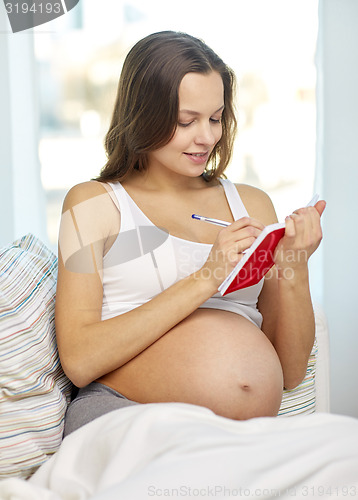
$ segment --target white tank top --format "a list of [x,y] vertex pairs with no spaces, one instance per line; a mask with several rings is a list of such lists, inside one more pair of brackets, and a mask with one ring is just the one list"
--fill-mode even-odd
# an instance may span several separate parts
[[[104,257],[103,264],[103,292],[102,319],[107,319],[127,312],[145,303],[176,282],[202,267],[207,259],[212,246],[211,244],[199,243],[179,238],[171,235],[166,231],[154,225],[139,208],[120,183],[110,184],[117,199],[121,215],[121,225],[119,233],[113,245]],[[240,314],[254,323],[260,328],[262,323],[262,317],[257,308],[257,300],[263,285],[263,279],[258,284],[229,294],[223,297],[218,292],[199,307],[220,309]],[[224,189],[234,220],[248,215],[235,186],[232,182],[226,179],[220,179]]]

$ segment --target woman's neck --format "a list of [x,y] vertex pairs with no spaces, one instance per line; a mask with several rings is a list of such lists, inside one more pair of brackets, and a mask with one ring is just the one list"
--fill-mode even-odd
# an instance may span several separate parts
[[210,185],[217,184],[217,181],[213,181],[207,182],[202,175],[197,177],[192,177],[180,175],[172,172],[162,173],[164,172],[157,172],[153,169],[150,168],[143,172],[136,171],[122,184],[133,185],[143,189],[152,191],[169,192],[177,193],[181,191],[184,192],[193,191],[207,187]]

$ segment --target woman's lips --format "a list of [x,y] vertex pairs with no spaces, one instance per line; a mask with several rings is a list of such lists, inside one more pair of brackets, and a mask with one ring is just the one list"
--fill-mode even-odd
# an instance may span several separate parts
[[209,154],[208,152],[201,152],[197,153],[184,153],[190,160],[196,164],[202,164],[207,162]]

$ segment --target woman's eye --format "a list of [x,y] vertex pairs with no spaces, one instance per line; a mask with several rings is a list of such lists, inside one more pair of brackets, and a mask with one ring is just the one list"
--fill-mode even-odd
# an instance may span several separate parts
[[[187,127],[193,123],[193,121],[189,122],[178,122],[178,126],[183,127]],[[221,118],[218,119],[210,118],[210,122],[216,124],[220,124],[221,122]]]

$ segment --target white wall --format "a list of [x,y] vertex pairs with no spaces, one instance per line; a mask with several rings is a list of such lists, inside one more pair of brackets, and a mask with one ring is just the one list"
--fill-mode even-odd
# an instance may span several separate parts
[[318,190],[327,201],[327,208],[323,218],[324,234],[322,249],[320,253],[323,279],[321,295],[330,330],[331,350],[331,411],[358,417],[358,213],[358,16],[358,0],[320,0],[319,30],[317,60],[318,70],[318,170],[317,174]]
[[38,156],[38,125],[35,66],[33,46],[33,32],[29,30],[15,34],[11,32],[3,3],[1,1],[0,9],[0,142],[0,245],[7,244],[14,239],[27,233],[32,232],[47,242],[45,203],[45,198],[40,179],[40,166]]

